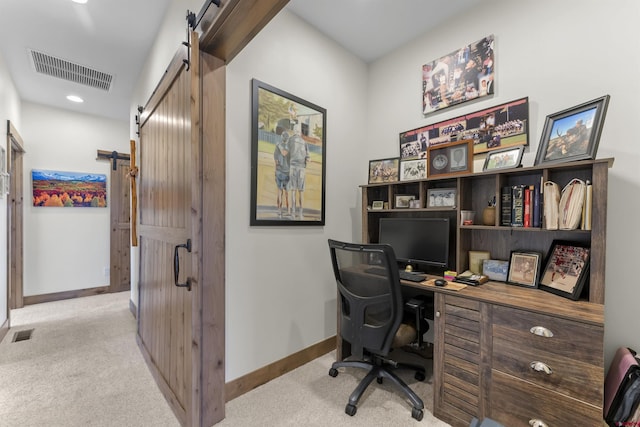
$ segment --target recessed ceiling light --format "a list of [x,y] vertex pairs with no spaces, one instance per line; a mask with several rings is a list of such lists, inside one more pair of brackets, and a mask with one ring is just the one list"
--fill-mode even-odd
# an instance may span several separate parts
[[86,4],[88,0],[71,0],[74,2],[80,4]]
[[68,95],[66,98],[70,101],[78,103],[81,103],[85,101],[81,98],[77,96],[73,95]]

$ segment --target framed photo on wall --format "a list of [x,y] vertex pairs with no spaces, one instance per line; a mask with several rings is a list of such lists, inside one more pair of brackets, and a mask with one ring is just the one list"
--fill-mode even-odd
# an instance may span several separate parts
[[551,115],[547,116],[542,134],[535,161],[535,165],[565,162],[578,160],[595,159],[610,96],[605,96],[559,112]]
[[428,177],[454,175],[473,172],[473,140],[463,140],[435,146],[428,149],[428,171],[427,173]]
[[422,112],[425,116],[430,113],[477,99],[493,95],[495,90],[494,35],[489,35],[481,39],[459,48],[441,57],[423,65],[422,70],[422,89],[423,97]]
[[464,115],[399,133],[400,151],[400,159],[409,159],[426,158],[428,147],[434,146],[464,139],[474,139],[473,150],[475,155],[509,147],[529,145],[528,137],[529,119],[528,97],[523,98],[518,99],[472,112]]
[[250,226],[289,226],[324,225],[325,221],[326,130],[326,109],[255,79],[252,79],[251,187]]
[[574,300],[578,299],[589,276],[590,256],[590,246],[584,243],[555,240],[552,245],[544,264],[539,284],[539,288],[564,297]]

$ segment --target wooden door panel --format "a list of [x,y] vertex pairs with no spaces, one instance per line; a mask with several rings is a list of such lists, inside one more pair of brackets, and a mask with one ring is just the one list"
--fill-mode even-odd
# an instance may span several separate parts
[[125,291],[130,289],[130,181],[129,177],[130,165],[130,160],[116,159],[118,160],[111,160],[116,162],[116,170],[111,172],[111,181],[110,185],[111,193],[110,202],[111,206],[110,259],[110,281],[109,288],[110,292],[118,292]]
[[[194,293],[185,288],[174,286],[174,255],[178,246],[193,238],[191,227],[192,186],[198,184],[193,182],[190,172],[192,163],[191,108],[191,77],[183,63],[174,61],[163,82],[150,101],[140,131],[140,171],[139,175],[140,241],[139,341],[145,352],[155,377],[178,419],[185,425],[192,425],[191,410],[193,396],[192,353],[192,301]],[[177,250],[179,270],[178,283],[185,283],[192,274],[193,255],[184,248]]]

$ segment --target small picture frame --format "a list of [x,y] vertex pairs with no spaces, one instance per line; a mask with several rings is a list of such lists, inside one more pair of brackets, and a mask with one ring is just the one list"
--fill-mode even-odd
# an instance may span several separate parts
[[439,176],[446,176],[463,174],[473,172],[473,139],[467,139],[433,146],[429,146],[427,155],[428,165],[427,175],[430,177]]
[[405,181],[425,179],[427,176],[427,159],[419,159],[415,160],[400,160],[400,181]]
[[524,146],[517,146],[488,152],[483,167],[483,171],[491,171],[495,170],[516,168],[520,166],[524,151]]
[[371,209],[374,210],[382,210],[384,206],[384,202],[382,201],[372,201],[372,205]]
[[371,160],[369,162],[369,177],[368,182],[369,184],[380,183],[386,183],[397,182],[399,177],[399,157],[394,158]]
[[400,194],[395,196],[395,203],[394,207],[397,209],[405,209],[410,208],[410,202],[415,199],[415,195],[410,195]]
[[427,194],[427,207],[430,208],[455,207],[456,203],[457,189],[455,188],[434,188],[432,189],[428,189]]
[[422,207],[421,204],[421,200],[419,199],[409,200],[409,207],[412,209],[418,209]]
[[488,277],[489,280],[496,281],[506,282],[507,281],[509,265],[509,261],[488,259],[484,259],[482,266],[482,274]]
[[469,260],[469,264],[468,269],[474,274],[483,274],[483,261],[491,258],[490,252],[486,251],[475,251],[473,250],[468,252]]
[[507,282],[511,284],[532,288],[538,288],[538,275],[540,270],[541,258],[541,254],[534,252],[528,252],[512,251],[510,258]]
[[597,150],[610,96],[607,95],[565,110],[547,116],[538,149],[534,165],[558,163],[579,160],[595,159]]
[[589,277],[590,255],[590,246],[585,243],[554,240],[545,261],[539,284],[539,288],[558,295],[574,300],[579,299],[582,292],[583,288]]

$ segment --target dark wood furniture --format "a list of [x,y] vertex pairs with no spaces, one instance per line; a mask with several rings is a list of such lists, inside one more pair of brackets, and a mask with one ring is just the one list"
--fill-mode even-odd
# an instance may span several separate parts
[[[468,426],[471,419],[489,417],[509,426],[527,426],[536,419],[547,425],[602,425],[604,368],[603,350],[606,222],[608,170],[613,165],[613,158],[461,175],[456,177],[430,178],[417,181],[362,185],[363,225],[363,242],[377,242],[379,219],[386,216],[398,217],[449,216],[455,225],[455,243],[451,251],[451,268],[461,271],[468,269],[468,250],[487,250],[492,258],[509,260],[511,250],[535,250],[546,256],[554,239],[588,243],[591,248],[589,291],[579,300],[574,301],[544,291],[495,282],[455,291],[406,282],[404,286],[435,292],[434,411],[436,416],[454,426]],[[551,230],[493,225],[460,225],[461,210],[475,210],[477,223],[488,200],[497,196],[496,224],[500,223],[500,189],[505,186],[555,181],[562,189],[573,177],[593,182],[592,230]],[[428,189],[454,187],[457,191],[455,207],[425,207]],[[421,202],[421,209],[393,209],[394,194],[414,194]],[[390,209],[368,210],[373,201],[389,202]],[[341,347],[337,354],[342,357]]]

